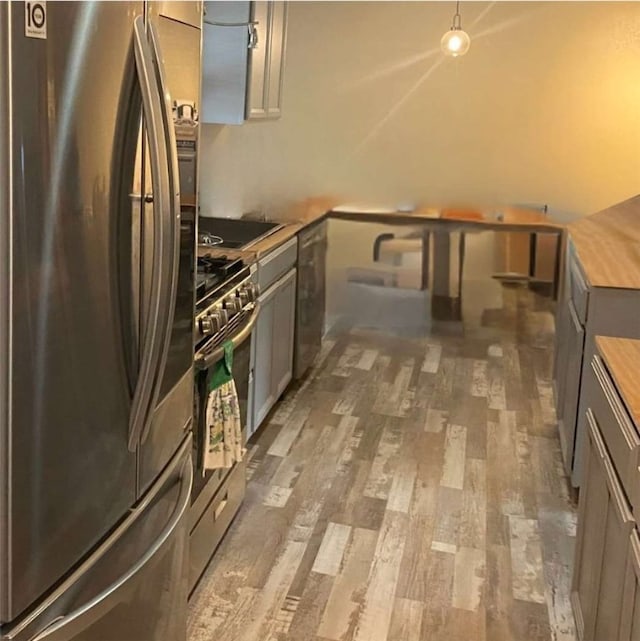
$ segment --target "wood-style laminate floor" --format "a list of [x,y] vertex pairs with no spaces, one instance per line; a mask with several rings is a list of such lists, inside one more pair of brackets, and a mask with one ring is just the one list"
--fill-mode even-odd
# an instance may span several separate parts
[[426,338],[403,338],[372,331],[352,330],[327,339],[319,360],[307,380],[289,390],[250,449],[249,482],[245,502],[191,600],[189,625],[189,641],[485,641],[575,641],[569,594],[576,515],[561,462],[550,380],[553,321],[548,302],[521,288],[504,288],[504,308],[484,311],[476,328],[445,324]]

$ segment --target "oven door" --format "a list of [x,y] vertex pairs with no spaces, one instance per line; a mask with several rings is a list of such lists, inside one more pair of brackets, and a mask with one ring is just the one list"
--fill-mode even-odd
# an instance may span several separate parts
[[248,422],[252,414],[251,410],[251,406],[253,398],[253,371],[251,359],[251,334],[249,334],[241,344],[234,348],[233,375],[239,402],[241,420],[242,424],[243,442],[246,443],[248,431]]
[[[196,393],[194,449],[194,478],[192,496],[192,504],[206,501],[224,479],[229,470],[203,470],[205,438],[205,411],[208,393],[206,381],[208,370],[222,357],[223,345],[228,339],[234,342],[233,376],[238,396],[244,441],[246,444],[247,421],[251,415],[253,376],[251,357],[251,334],[259,314],[259,305],[256,304],[243,320],[236,331],[230,336],[212,339],[196,353]],[[207,497],[201,496],[205,487]]]

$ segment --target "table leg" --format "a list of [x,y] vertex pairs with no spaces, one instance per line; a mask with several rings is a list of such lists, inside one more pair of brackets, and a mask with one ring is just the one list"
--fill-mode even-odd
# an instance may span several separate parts
[[556,234],[557,241],[556,246],[554,267],[553,286],[553,300],[558,300],[559,289],[560,271],[561,262],[562,254],[562,240],[563,236],[562,231]]
[[423,228],[422,235],[422,249],[421,280],[421,288],[424,292],[429,289],[430,270],[430,231]]
[[450,233],[447,231],[434,231],[433,254],[433,264],[434,268],[433,279],[433,295],[450,297]]
[[531,233],[529,237],[529,272],[528,274],[530,278],[535,278],[536,266],[537,238],[537,234]]

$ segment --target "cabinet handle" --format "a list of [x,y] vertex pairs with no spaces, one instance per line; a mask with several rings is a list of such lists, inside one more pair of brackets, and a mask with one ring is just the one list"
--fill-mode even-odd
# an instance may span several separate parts
[[204,23],[212,26],[221,27],[232,27],[230,28],[244,27],[248,27],[248,49],[256,49],[259,43],[258,32],[256,26],[259,25],[259,21],[235,22],[222,22],[211,20],[203,19]]
[[256,26],[257,22],[248,24],[248,49],[257,49],[259,42],[258,32]]
[[606,449],[601,437],[599,428],[591,408],[588,408],[586,414],[590,435],[601,459],[605,459],[607,456]]
[[225,27],[246,27],[244,26],[254,27],[259,24],[259,21],[234,22],[222,22],[210,20],[203,20],[203,22],[207,24],[212,26]]
[[573,300],[569,300],[568,305],[571,319],[573,323],[575,330],[576,334],[579,334],[584,331],[576,312],[574,305]]
[[606,478],[609,489],[612,496],[618,518],[624,525],[631,524],[634,522],[633,516],[627,504],[627,502],[609,457],[603,459]]
[[574,276],[576,282],[579,290],[581,294],[585,293],[588,290],[585,280],[582,275],[581,271],[576,262],[576,259],[572,256],[570,267],[570,272],[572,276]]
[[218,520],[220,516],[226,507],[228,503],[229,499],[228,498],[228,493],[227,493],[224,498],[218,505],[215,509],[214,512],[214,521]]

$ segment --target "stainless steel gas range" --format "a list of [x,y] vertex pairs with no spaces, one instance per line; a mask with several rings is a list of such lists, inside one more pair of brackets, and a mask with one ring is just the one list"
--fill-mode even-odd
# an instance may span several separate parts
[[259,313],[255,257],[252,253],[208,248],[199,252],[196,284],[195,351],[195,410],[193,452],[194,476],[190,514],[190,561],[189,584],[191,592],[200,578],[220,541],[238,510],[244,497],[246,469],[244,460],[227,469],[205,470],[203,465],[205,442],[205,410],[207,398],[207,370],[217,363],[222,356],[225,344],[231,340],[234,346],[233,375],[238,395],[244,440],[246,441],[246,428],[252,397],[251,333]]

